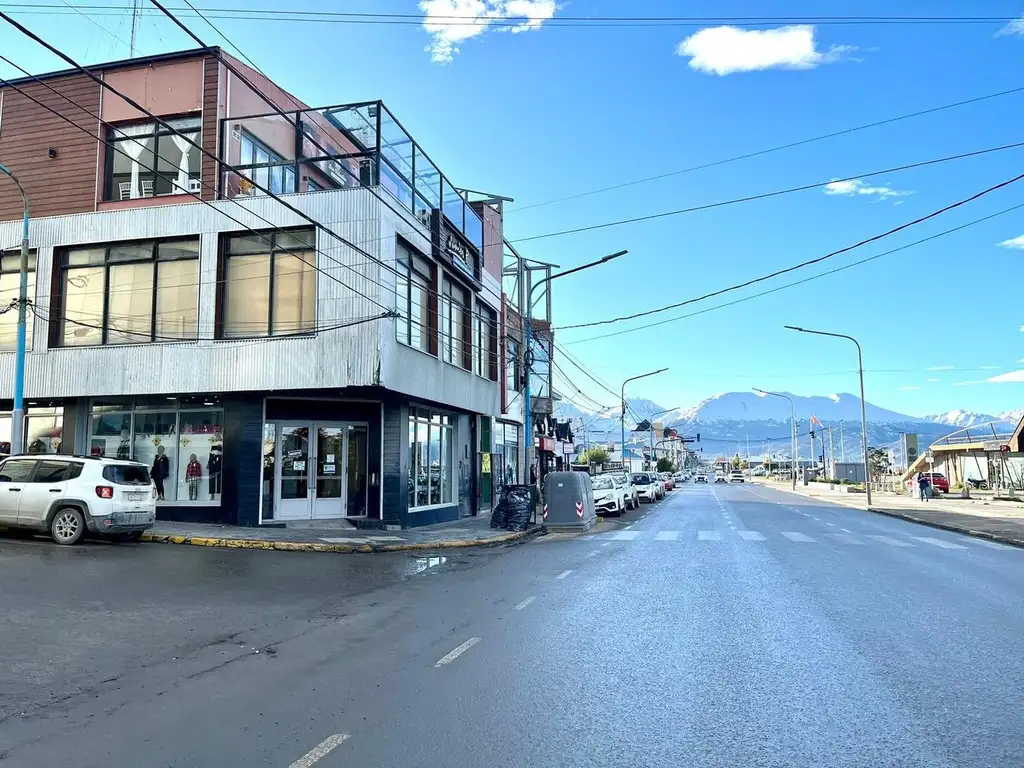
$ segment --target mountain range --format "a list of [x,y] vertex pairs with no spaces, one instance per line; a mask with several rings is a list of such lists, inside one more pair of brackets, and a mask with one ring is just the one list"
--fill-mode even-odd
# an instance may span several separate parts
[[[830,429],[836,455],[854,461],[862,458],[860,398],[847,392],[819,396],[802,396],[780,392],[785,397],[760,395],[752,392],[729,392],[710,397],[690,407],[676,409],[654,417],[655,421],[677,430],[680,436],[702,438],[690,447],[702,448],[705,457],[742,454],[756,455],[768,452],[789,456],[790,451],[790,419],[794,408],[797,416],[801,455],[806,457],[810,450],[810,419],[812,415]],[[868,445],[892,449],[897,464],[902,464],[899,439],[903,433],[918,434],[921,448],[958,428],[973,426],[996,420],[1019,421],[1024,409],[992,415],[961,411],[917,417],[885,409],[867,402]],[[587,439],[593,443],[617,443],[620,439],[619,414],[603,417],[579,409],[571,403],[563,402],[558,407],[557,417],[584,425]],[[628,441],[631,429],[639,422],[666,409],[650,399],[627,399],[626,431]],[[815,425],[816,438],[824,435],[828,441],[828,432]],[[815,452],[820,455],[821,441],[816,439]],[[582,434],[577,428],[577,442],[581,442]],[[641,440],[649,441],[649,432]]]

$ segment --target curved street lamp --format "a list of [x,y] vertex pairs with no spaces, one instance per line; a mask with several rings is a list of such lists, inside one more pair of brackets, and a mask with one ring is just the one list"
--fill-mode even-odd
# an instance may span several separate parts
[[656,375],[665,372],[669,368],[663,368],[658,370],[649,372],[626,379],[622,384],[620,397],[621,401],[620,426],[621,434],[621,445],[623,466],[625,470],[626,456],[626,451],[624,421],[626,407],[625,394],[625,387],[627,383],[644,378]]
[[786,399],[791,404],[791,463],[792,490],[796,490],[796,476],[797,466],[799,462],[799,449],[796,425],[795,406],[791,396],[784,394],[755,388],[752,390],[762,396],[774,396]]

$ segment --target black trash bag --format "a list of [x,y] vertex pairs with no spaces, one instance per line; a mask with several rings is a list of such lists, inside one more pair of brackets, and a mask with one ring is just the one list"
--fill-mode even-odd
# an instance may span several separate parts
[[512,531],[524,531],[530,523],[533,513],[533,506],[532,495],[530,486],[522,485],[506,486],[502,496],[502,502],[498,503],[507,508],[506,528]]
[[490,527],[493,528],[503,529],[507,527],[508,519],[508,506],[506,500],[506,493],[502,489],[498,503],[493,506],[490,522]]

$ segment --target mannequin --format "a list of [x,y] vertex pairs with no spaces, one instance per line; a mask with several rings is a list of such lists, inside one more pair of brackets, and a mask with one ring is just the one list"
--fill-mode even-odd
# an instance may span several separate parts
[[158,500],[165,500],[164,493],[164,481],[170,475],[169,466],[169,459],[166,455],[164,446],[157,446],[157,451],[151,471],[151,475],[157,491],[157,495]]
[[192,453],[186,468],[185,476],[188,488],[189,500],[198,500],[198,495],[200,482],[202,475],[202,467],[195,454]]
[[213,445],[210,450],[210,454],[207,466],[209,474],[209,489],[211,500],[216,500],[216,496],[222,492],[222,445]]

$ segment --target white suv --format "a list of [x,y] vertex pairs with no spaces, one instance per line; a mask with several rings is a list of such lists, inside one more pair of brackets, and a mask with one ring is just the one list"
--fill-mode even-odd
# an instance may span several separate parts
[[80,542],[87,533],[112,536],[127,540],[137,540],[154,523],[156,492],[147,467],[141,463],[97,457],[46,455],[19,455],[5,459],[0,465],[0,526],[46,532],[59,544],[70,545]]

